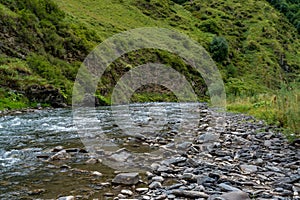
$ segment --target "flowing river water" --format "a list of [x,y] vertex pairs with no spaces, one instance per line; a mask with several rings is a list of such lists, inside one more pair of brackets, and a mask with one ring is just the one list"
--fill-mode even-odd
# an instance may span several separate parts
[[[72,109],[49,109],[15,115],[9,115],[0,117],[0,199],[16,199],[55,198],[65,195],[79,195],[93,197],[98,197],[102,194],[117,189],[110,186],[104,187],[105,183],[113,178],[115,169],[102,163],[98,163],[93,165],[86,164],[87,159],[91,158],[87,153],[78,154],[70,159],[62,161],[56,161],[50,162],[37,157],[41,155],[48,155],[51,150],[58,146],[62,146],[66,149],[68,148],[87,149],[81,139],[73,122]],[[148,103],[144,104],[133,104],[129,106],[130,112],[126,113],[119,112],[120,116],[112,114],[111,107],[100,107],[93,111],[93,116],[97,115],[98,125],[93,127],[87,127],[89,133],[98,133],[101,128],[101,134],[112,135],[114,139],[122,138],[121,129],[125,127],[132,133],[136,130],[136,134],[141,133],[141,130],[146,130],[144,134],[157,132],[162,133],[178,132],[180,126],[187,129],[191,129],[187,122],[195,123],[197,120],[198,113],[194,110],[201,104],[156,103]],[[141,145],[132,141],[132,146],[128,145],[127,149],[131,151],[142,152],[151,152],[150,147]],[[85,173],[88,171],[98,171],[104,175],[100,177],[90,176]],[[118,142],[117,147],[121,149],[125,144]],[[90,117],[86,116],[87,122]],[[71,167],[73,171],[68,170]]]

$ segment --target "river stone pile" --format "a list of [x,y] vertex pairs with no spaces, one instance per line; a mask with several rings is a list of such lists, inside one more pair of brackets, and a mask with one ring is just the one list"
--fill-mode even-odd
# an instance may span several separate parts
[[[231,200],[253,199],[268,200],[299,199],[300,185],[300,152],[297,143],[289,144],[285,138],[281,134],[273,132],[271,127],[266,126],[263,122],[257,121],[252,117],[241,115],[227,114],[225,123],[223,129],[215,126],[207,119],[212,119],[220,114],[211,110],[202,110],[200,121],[205,122],[201,124],[196,137],[185,153],[176,155],[171,158],[155,163],[151,164],[151,171],[147,172],[148,182],[148,188],[138,190],[137,199],[188,199]],[[121,197],[127,197],[120,193]],[[114,199],[123,199],[117,197]]]
[[[202,107],[198,110],[200,118],[200,124],[188,133],[189,139],[177,141],[177,152],[173,153],[168,157],[149,163],[148,157],[142,157],[145,161],[139,160],[137,164],[146,165],[147,173],[129,170],[131,173],[117,172],[114,178],[105,179],[105,172],[99,171],[89,171],[70,167],[68,164],[75,158],[84,159],[85,165],[97,165],[105,159],[92,154],[88,154],[83,148],[72,148],[66,149],[60,146],[53,149],[47,154],[42,154],[37,157],[53,164],[63,165],[58,168],[68,172],[90,177],[96,189],[90,193],[99,192],[103,195],[100,199],[140,199],[144,200],[175,199],[223,200],[246,200],[251,199],[268,200],[277,200],[292,199],[299,200],[300,186],[300,162],[299,139],[290,144],[282,134],[275,132],[273,128],[266,125],[261,121],[245,115],[229,114],[224,115],[206,107]],[[173,137],[180,132],[171,128],[165,134],[143,137],[122,137],[123,147],[109,156],[116,161],[127,164],[132,155],[126,147],[126,143],[134,141],[135,146],[147,145],[151,148],[164,148],[172,145]],[[81,199],[82,195],[61,197],[61,199]],[[31,196],[45,190],[33,190]],[[220,118],[222,123],[216,123]],[[94,177],[102,177],[101,180]],[[78,190],[75,194],[81,194]],[[124,168],[125,171],[130,168]],[[112,188],[110,190],[104,188]]]

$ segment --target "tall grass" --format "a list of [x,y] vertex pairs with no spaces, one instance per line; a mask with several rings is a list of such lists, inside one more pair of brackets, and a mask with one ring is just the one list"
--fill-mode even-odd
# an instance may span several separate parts
[[249,114],[264,120],[269,124],[275,125],[283,129],[289,139],[300,138],[300,83],[294,83],[287,85],[283,85],[281,89],[272,93],[256,95],[251,97],[236,97],[230,96],[228,100],[229,103],[227,107],[229,111],[237,112],[241,112]]

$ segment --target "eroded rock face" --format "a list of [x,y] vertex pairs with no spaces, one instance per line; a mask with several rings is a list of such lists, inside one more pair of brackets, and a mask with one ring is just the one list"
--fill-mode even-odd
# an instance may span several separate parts
[[66,107],[66,100],[59,90],[60,89],[55,88],[52,86],[30,85],[25,91],[26,95],[30,101],[34,102],[47,103],[54,107]]

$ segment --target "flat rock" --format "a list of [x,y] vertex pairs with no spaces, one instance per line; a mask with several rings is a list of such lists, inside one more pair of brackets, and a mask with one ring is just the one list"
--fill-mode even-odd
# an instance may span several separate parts
[[258,168],[257,170],[257,166],[253,165],[252,165],[242,164],[244,165],[240,165],[241,170],[245,172],[246,173],[253,173],[257,172]]
[[186,161],[186,158],[184,157],[177,157],[173,158],[167,159],[163,161],[162,160],[162,164],[166,165],[167,166],[171,165],[172,164],[178,164],[178,163]]
[[50,151],[52,152],[58,152],[64,149],[64,147],[62,146],[57,146]]
[[174,189],[176,190],[172,190],[171,193],[172,194],[176,196],[191,198],[207,198],[209,197],[206,193],[197,191],[192,191],[186,190]]
[[213,142],[218,140],[219,139],[219,135],[214,133],[206,132],[208,133],[205,133],[201,135],[198,137],[198,141],[203,142],[201,143]]
[[73,196],[67,196],[63,197],[59,197],[58,200],[75,200],[75,197]]
[[143,193],[148,191],[150,189],[146,188],[136,188],[136,192]]
[[93,171],[92,174],[92,175],[101,177],[102,175],[103,174],[97,171]]
[[222,184],[219,184],[219,188],[220,186],[223,190],[228,191],[241,191],[241,190],[237,188],[224,183],[220,183]]
[[139,174],[137,173],[121,173],[117,175],[116,175],[114,179],[113,178],[112,183],[119,184],[130,185],[134,185],[138,183],[139,181]]
[[163,182],[164,180],[164,178],[160,176],[154,176],[156,177],[152,177],[152,181]]
[[122,149],[121,149],[117,151],[112,155],[111,154],[110,158],[115,160],[116,161],[120,162],[124,162],[132,155],[124,148]]
[[47,190],[43,189],[34,189],[36,190],[29,191],[28,194],[31,195],[38,195],[45,192]]
[[236,191],[238,192],[232,192],[226,193],[220,196],[226,200],[250,200],[250,199],[247,193],[240,191]]
[[156,181],[152,182],[149,186],[150,190],[151,189],[161,188],[162,186],[162,184],[160,182]]
[[65,160],[71,158],[71,155],[64,150],[62,150],[58,152],[49,158],[49,159],[53,161],[56,160]]
[[121,189],[121,193],[124,195],[131,196],[133,195],[133,192],[132,191],[127,189],[123,189],[122,191]]

